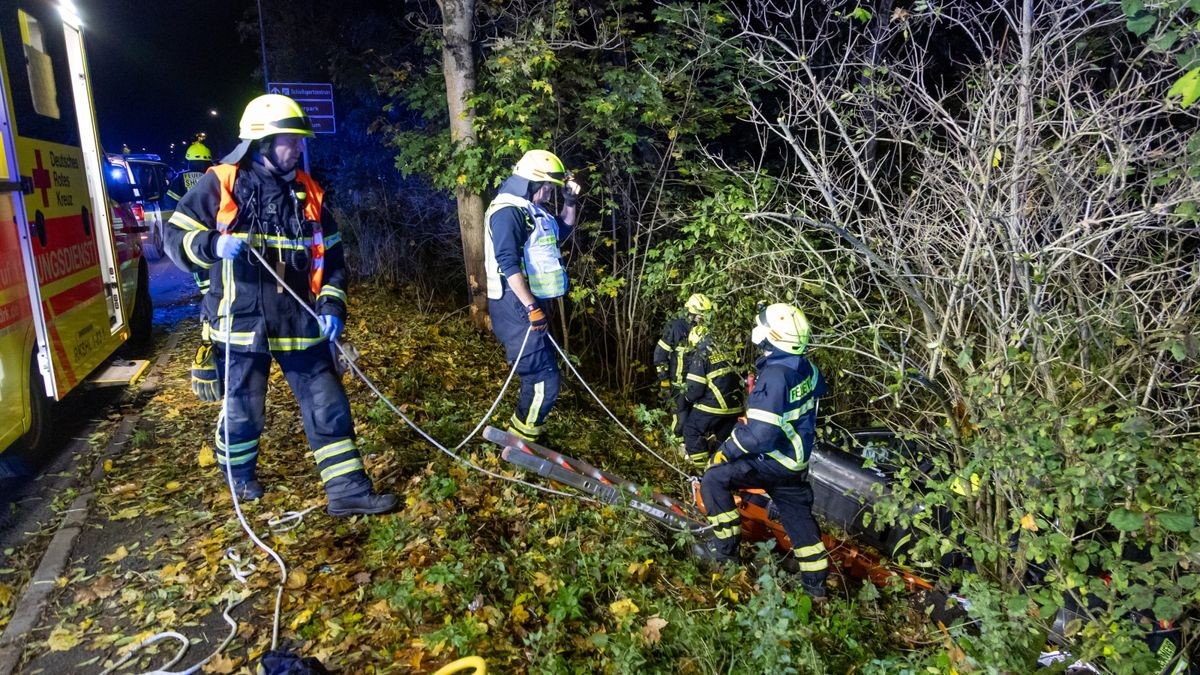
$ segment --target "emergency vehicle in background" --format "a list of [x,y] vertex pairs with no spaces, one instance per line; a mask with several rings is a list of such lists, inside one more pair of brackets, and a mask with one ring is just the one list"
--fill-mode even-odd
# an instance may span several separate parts
[[47,434],[51,401],[62,399],[127,341],[150,339],[151,313],[147,268],[141,253],[139,224],[122,203],[137,198],[134,186],[113,183],[106,188],[106,159],[100,147],[79,15],[70,3],[47,0],[18,0],[0,5],[0,299],[0,452],[17,448],[36,449]]

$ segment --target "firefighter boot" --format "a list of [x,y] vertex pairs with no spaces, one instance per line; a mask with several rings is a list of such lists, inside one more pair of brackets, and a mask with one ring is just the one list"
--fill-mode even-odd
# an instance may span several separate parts
[[805,593],[811,597],[814,601],[821,601],[827,599],[827,593],[825,585],[826,574],[800,573],[801,585]]
[[736,554],[730,554],[722,550],[715,540],[710,539],[700,541],[693,545],[692,550],[692,554],[704,565],[714,569],[730,564],[735,565],[739,565],[741,561]]
[[392,494],[378,494],[371,490],[357,495],[330,498],[327,509],[327,513],[332,516],[342,517],[356,515],[374,515],[387,513],[395,510],[398,504],[398,498]]
[[256,479],[252,478],[251,479],[236,481],[234,487],[239,501],[255,501],[261,498],[264,494],[264,489]]

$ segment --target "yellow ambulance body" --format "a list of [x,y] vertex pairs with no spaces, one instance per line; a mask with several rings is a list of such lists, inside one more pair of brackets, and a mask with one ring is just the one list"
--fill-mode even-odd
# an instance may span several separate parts
[[[141,253],[138,225],[126,209],[112,201],[105,185],[105,161],[99,141],[79,17],[70,3],[45,0],[17,0],[0,6],[0,244],[0,452],[19,444],[35,447],[45,435],[50,401],[63,398],[129,338],[136,304],[148,311],[147,271]],[[148,316],[134,322],[148,332]]]

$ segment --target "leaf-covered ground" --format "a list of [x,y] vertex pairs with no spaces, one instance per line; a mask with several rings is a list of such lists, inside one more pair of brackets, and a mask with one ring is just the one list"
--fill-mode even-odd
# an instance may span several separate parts
[[[357,381],[347,381],[361,446],[377,486],[400,494],[403,510],[385,517],[334,519],[323,513],[324,498],[308,452],[297,405],[276,367],[273,374],[259,468],[267,497],[245,509],[255,529],[284,557],[290,569],[283,598],[281,641],[343,673],[427,672],[462,655],[481,654],[495,672],[831,672],[859,670],[881,656],[899,654],[921,629],[903,599],[855,585],[838,586],[828,607],[815,608],[764,552],[753,569],[710,571],[690,560],[672,534],[629,512],[540,493],[463,468],[419,438]],[[189,362],[199,337],[193,323],[178,328],[187,331],[129,449],[107,472],[59,593],[27,651],[23,672],[98,672],[147,635],[177,629],[194,643],[179,669],[207,655],[227,634],[220,612],[231,599],[247,598],[231,613],[240,622],[236,638],[207,672],[242,672],[269,646],[277,568],[241,531],[210,447],[218,405],[198,402],[189,391]],[[493,336],[475,334],[461,313],[367,286],[354,295],[347,338],[361,350],[360,366],[420,425],[451,448],[481,419],[508,372]],[[687,486],[627,438],[566,373],[563,396],[549,423],[549,446],[684,498]],[[176,650],[169,641],[143,651],[122,673],[162,666]],[[463,450],[488,469],[511,473],[491,443],[476,439]],[[269,520],[314,506],[296,529],[272,533]],[[257,567],[246,585],[233,578],[228,551]],[[634,403],[601,393],[625,422],[635,420]],[[511,413],[512,391],[492,419],[498,425]]]

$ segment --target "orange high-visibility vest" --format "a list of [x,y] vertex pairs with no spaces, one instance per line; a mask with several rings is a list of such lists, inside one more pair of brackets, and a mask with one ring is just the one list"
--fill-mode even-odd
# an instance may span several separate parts
[[[296,196],[304,201],[304,217],[313,223],[310,275],[310,289],[314,295],[318,295],[322,286],[325,247],[321,225],[321,218],[324,190],[305,172],[296,170],[297,180],[304,186],[305,194]],[[234,198],[233,191],[238,168],[237,164],[218,164],[207,169],[217,175],[221,188],[219,208],[216,217],[218,230],[224,234],[230,231],[237,217],[239,207]]]

